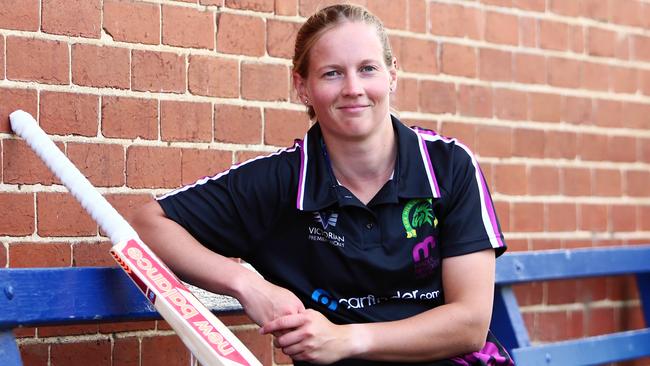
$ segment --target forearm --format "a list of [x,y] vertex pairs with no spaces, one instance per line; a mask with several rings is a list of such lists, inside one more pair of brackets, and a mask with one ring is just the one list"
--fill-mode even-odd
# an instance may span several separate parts
[[355,324],[345,325],[351,333],[352,340],[349,358],[358,358],[379,361],[396,361],[407,362],[428,361],[448,358],[476,351],[482,347],[487,336],[488,322],[474,310],[466,308],[463,304],[448,304],[425,312],[409,318],[397,321],[387,322]]
[[231,259],[218,254],[204,247],[182,227],[175,222],[167,218],[157,202],[151,202],[141,208],[138,214],[130,218],[131,223],[143,241],[183,280],[213,292],[224,294],[238,298],[241,296],[241,291],[249,280],[257,275]]

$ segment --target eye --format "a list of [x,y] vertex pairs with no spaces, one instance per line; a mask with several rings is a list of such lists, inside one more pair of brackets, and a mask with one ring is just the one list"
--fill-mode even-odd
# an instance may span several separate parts
[[335,78],[341,75],[341,74],[339,71],[335,70],[329,70],[331,71],[324,72],[322,76],[323,78],[330,79]]
[[377,71],[377,67],[373,65],[365,65],[360,68],[360,72],[365,73],[371,73],[375,71]]

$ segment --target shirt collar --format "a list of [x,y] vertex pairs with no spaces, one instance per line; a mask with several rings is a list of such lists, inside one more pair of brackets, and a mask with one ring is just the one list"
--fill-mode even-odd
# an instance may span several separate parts
[[[395,117],[391,116],[398,143],[398,154],[393,178],[389,183],[397,186],[397,189],[387,190],[396,195],[395,202],[398,198],[434,198],[439,197],[439,191],[425,141],[429,139],[426,135],[436,136],[434,132],[415,128],[413,129],[407,127]],[[321,144],[322,134],[319,124],[317,123],[309,129],[303,140],[296,141],[300,148],[301,157],[300,172],[296,205],[299,210],[310,211],[321,210],[336,203],[342,206],[346,205],[347,195],[343,194],[332,172],[329,160],[326,157]]]

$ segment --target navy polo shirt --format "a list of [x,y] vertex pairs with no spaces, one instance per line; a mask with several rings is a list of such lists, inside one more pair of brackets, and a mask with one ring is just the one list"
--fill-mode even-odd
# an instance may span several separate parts
[[[333,174],[319,125],[315,124],[293,147],[234,166],[229,170],[168,193],[158,199],[167,217],[179,223],[201,243],[212,250],[226,256],[241,258],[250,263],[268,280],[295,293],[306,306],[318,310],[336,324],[398,320],[420,313],[444,303],[440,263],[445,258],[493,248],[499,256],[506,248],[484,178],[472,153],[455,139],[447,139],[431,131],[407,127],[393,117],[398,144],[398,155],[393,176],[366,206],[347,189],[339,184]],[[355,361],[339,365],[364,364]]]

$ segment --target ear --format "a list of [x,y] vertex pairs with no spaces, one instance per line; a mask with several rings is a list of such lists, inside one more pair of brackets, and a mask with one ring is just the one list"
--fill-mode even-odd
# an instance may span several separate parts
[[309,98],[308,94],[307,93],[306,80],[301,77],[297,72],[293,72],[292,77],[293,75],[293,81],[294,87],[298,95],[298,96],[302,103],[304,100]]
[[392,92],[396,91],[397,83],[397,60],[394,56],[391,63],[391,64],[389,68],[390,80],[390,88],[391,92]]

